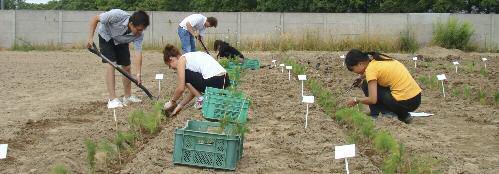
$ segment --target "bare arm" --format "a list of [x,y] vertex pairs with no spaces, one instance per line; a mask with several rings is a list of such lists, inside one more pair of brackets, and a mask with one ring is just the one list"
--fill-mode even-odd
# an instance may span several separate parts
[[200,37],[199,36],[194,30],[194,29],[189,21],[188,23],[187,21],[186,25],[188,32],[192,34],[191,35],[195,37],[196,38]]
[[172,98],[171,101],[176,102],[181,96],[185,89],[185,67],[186,61],[185,57],[181,56],[177,63],[177,86],[175,90]]
[[141,74],[142,60],[143,56],[142,55],[142,51],[135,51],[135,57],[134,55],[136,62],[137,78],[137,79],[140,85],[141,81],[142,83],[141,78]]
[[368,82],[368,97],[366,97],[358,99],[358,102],[368,105],[376,104],[377,102],[377,80],[372,80]]
[[90,26],[89,35],[87,42],[87,48],[91,48],[92,47],[93,39],[95,31],[96,28],[98,23],[100,22],[99,15],[97,15],[91,18],[89,26]]

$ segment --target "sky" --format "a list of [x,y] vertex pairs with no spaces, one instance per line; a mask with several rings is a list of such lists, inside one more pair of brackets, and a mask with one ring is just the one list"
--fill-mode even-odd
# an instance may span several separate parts
[[25,2],[30,3],[46,3],[50,0],[25,0]]

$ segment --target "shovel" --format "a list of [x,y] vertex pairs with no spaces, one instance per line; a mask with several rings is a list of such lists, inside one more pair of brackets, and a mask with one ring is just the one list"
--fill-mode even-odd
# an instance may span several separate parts
[[95,54],[100,57],[103,61],[110,64],[111,65],[128,79],[131,81],[145,92],[148,97],[152,100],[153,98],[152,94],[141,84],[140,85],[136,79],[135,79],[129,74],[121,68],[114,62],[111,61],[106,57],[100,53],[95,44],[94,42],[92,48],[88,48],[89,51]]

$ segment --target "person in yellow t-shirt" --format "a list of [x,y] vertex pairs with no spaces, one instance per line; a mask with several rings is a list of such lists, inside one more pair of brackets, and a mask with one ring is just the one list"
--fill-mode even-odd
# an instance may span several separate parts
[[[376,118],[380,112],[383,113],[392,112],[396,114],[399,120],[408,124],[413,120],[409,113],[417,109],[421,102],[421,89],[404,65],[398,61],[386,55],[373,52],[363,52],[357,49],[352,49],[347,53],[345,60],[345,64],[348,70],[361,75],[361,78],[365,78],[360,85],[366,97],[358,98],[355,97],[346,101],[347,106],[353,106],[359,103],[369,105],[371,117],[372,116]],[[370,54],[372,58],[369,57]]]

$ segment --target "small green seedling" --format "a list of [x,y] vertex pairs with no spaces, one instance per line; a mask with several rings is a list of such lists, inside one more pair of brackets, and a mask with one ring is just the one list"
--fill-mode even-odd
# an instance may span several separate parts
[[70,174],[71,172],[67,169],[65,165],[61,164],[58,164],[53,167],[55,168],[52,168],[51,173],[52,174]]
[[87,162],[89,166],[89,169],[90,173],[94,173],[95,169],[95,157],[97,146],[93,141],[87,139],[86,141],[85,139],[85,144],[87,151]]
[[482,89],[479,89],[478,94],[477,92],[478,101],[481,102],[479,103],[483,105],[487,104],[486,96],[486,92]]

